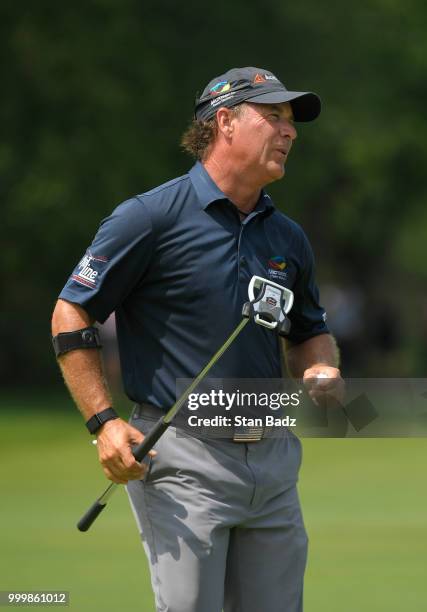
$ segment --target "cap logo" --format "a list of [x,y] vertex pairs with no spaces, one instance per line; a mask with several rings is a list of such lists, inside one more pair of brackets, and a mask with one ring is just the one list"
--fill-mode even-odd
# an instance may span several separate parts
[[230,83],[227,81],[221,81],[212,87],[210,90],[211,95],[217,95],[221,93],[227,92],[231,87]]
[[227,93],[219,96],[211,100],[210,103],[211,107],[215,107],[220,105],[221,104],[234,97],[236,92],[229,92]]
[[258,73],[257,73],[255,77],[254,78],[254,84],[258,83],[262,83],[266,81],[266,78]]

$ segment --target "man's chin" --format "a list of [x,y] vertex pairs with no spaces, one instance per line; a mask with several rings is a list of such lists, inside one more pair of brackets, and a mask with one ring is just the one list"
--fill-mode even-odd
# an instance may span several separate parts
[[286,171],[285,170],[285,165],[283,164],[276,164],[270,168],[270,172],[269,172],[271,179],[271,181],[279,180],[284,177]]

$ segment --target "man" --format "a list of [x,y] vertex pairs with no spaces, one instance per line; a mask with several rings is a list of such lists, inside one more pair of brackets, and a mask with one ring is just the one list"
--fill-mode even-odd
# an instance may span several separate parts
[[[196,103],[194,120],[183,139],[184,147],[199,159],[189,173],[124,203],[102,222],[94,241],[62,291],[53,315],[52,332],[60,343],[72,342],[59,359],[65,379],[90,429],[97,436],[100,461],[108,478],[118,483],[128,483],[128,492],[150,565],[157,610],[179,612],[301,612],[307,541],[296,489],[301,453],[299,440],[286,431],[280,436],[249,441],[232,434],[229,440],[177,435],[170,427],[151,454],[148,467],[135,462],[130,450],[174,402],[176,380],[194,378],[240,320],[250,278],[257,273],[293,290],[296,299],[289,316],[293,324],[285,348],[289,374],[304,379],[315,399],[320,392],[334,394],[340,385],[336,345],[325,324],[325,313],[319,305],[311,248],[301,228],[276,209],[263,187],[285,175],[285,164],[297,135],[294,121],[312,121],[320,112],[320,99],[313,93],[288,91],[271,71],[250,67],[231,70],[210,82]],[[279,337],[251,322],[212,369],[212,378],[278,378],[282,375]],[[103,375],[93,330],[76,332],[104,319],[115,310],[125,392],[137,405],[129,424],[116,417]],[[314,385],[319,374],[326,377]]]

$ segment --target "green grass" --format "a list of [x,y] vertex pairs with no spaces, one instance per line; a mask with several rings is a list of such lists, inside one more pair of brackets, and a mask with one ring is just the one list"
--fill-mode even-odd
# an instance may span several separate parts
[[1,483],[0,590],[70,590],[71,609],[81,612],[116,611],[133,607],[148,612],[154,609],[147,566],[137,530],[129,509],[124,489],[120,488],[105,513],[88,533],[82,534],[75,527],[78,518],[105,488],[106,482],[98,465],[96,452],[77,412],[70,407],[69,413],[64,412],[59,401],[57,410],[28,410],[28,404],[13,410],[1,411],[0,424],[1,437],[0,458]]
[[[95,451],[76,411],[63,395],[49,400],[10,398],[0,404],[0,473],[1,477],[0,590],[69,590],[71,599],[70,608],[79,612],[114,611],[133,608],[146,612],[154,611],[146,561],[124,490],[116,494],[104,514],[87,534],[76,531],[75,523],[85,509],[105,487],[106,482],[98,465]],[[306,577],[305,612],[377,612],[424,611],[427,599],[425,572],[427,557],[427,496],[425,471],[427,444],[426,439],[305,439],[300,492],[310,544],[309,564]]]
[[306,612],[391,612],[405,610],[420,612],[426,609],[427,589],[425,577],[427,557],[427,496],[425,471],[427,440],[419,439],[376,439],[304,440],[305,455],[300,480],[300,492],[310,543],[309,563],[306,578]]

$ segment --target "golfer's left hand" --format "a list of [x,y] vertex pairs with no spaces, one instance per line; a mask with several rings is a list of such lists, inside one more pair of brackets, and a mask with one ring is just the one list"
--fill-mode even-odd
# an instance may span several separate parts
[[324,405],[328,406],[338,402],[340,405],[343,401],[345,393],[345,384],[339,369],[331,366],[319,364],[311,367],[305,370],[303,378],[303,382],[311,398],[316,405]]

